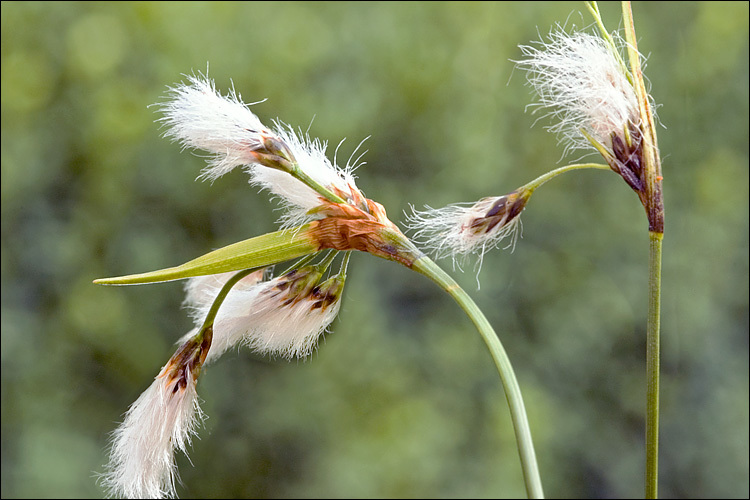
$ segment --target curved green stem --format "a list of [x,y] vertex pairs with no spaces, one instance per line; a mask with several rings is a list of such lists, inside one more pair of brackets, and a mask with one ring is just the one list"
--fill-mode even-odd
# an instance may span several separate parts
[[436,283],[452,297],[466,313],[475,325],[489,349],[500,375],[509,407],[516,437],[527,494],[529,498],[543,498],[543,491],[537,462],[527,416],[520,389],[509,359],[499,339],[488,320],[466,292],[444,271],[426,256],[422,256],[414,262],[412,269],[428,277]]
[[242,279],[260,268],[251,268],[239,272],[232,276],[224,285],[214,300],[211,307],[208,312],[199,332],[196,336],[200,341],[208,329],[213,327],[214,322],[219,309],[224,300],[233,286]]
[[659,430],[660,335],[660,303],[661,281],[661,261],[663,233],[653,231],[649,233],[650,239],[649,266],[649,298],[647,332],[647,394],[646,427],[646,465],[645,494],[646,498],[655,499],[658,495],[658,464]]
[[569,171],[583,169],[591,169],[612,170],[608,165],[595,163],[583,163],[581,164],[573,164],[558,168],[550,171],[533,180],[520,188],[518,191],[524,190],[529,192],[529,194],[553,178]]

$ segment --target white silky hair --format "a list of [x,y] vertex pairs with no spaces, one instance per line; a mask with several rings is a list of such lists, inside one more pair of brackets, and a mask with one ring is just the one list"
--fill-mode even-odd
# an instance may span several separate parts
[[261,144],[261,135],[271,133],[233,90],[226,96],[222,96],[216,89],[213,81],[202,75],[187,75],[189,84],[180,84],[171,88],[166,101],[156,104],[157,108],[164,116],[160,120],[167,129],[163,135],[178,142],[185,148],[200,149],[214,154],[200,176],[213,181],[238,166],[250,164],[255,161],[253,153]]
[[129,408],[121,425],[112,433],[110,459],[106,473],[99,478],[111,497],[140,498],[171,498],[176,496],[175,485],[177,478],[177,469],[174,456],[175,449],[186,453],[197,427],[203,418],[192,376],[185,387],[175,389],[162,372]]
[[[621,59],[611,46],[601,37],[582,32],[568,33],[560,29],[549,34],[549,42],[538,42],[536,46],[520,46],[525,59],[516,61],[519,67],[527,71],[527,80],[539,96],[539,102],[528,107],[543,109],[556,123],[548,127],[551,132],[556,133],[566,152],[578,149],[592,149],[592,145],[582,133],[582,129],[606,147],[611,148],[611,133],[621,134],[630,123],[639,126],[639,115],[637,98]],[[614,39],[620,47],[625,43],[615,35]]]
[[411,206],[411,213],[407,214],[407,227],[412,233],[413,237],[423,249],[438,258],[451,257],[454,268],[462,269],[469,255],[477,255],[475,267],[477,282],[484,255],[489,251],[499,247],[504,240],[509,240],[504,248],[514,248],[522,227],[519,214],[509,221],[498,224],[490,230],[477,233],[468,230],[475,219],[485,216],[490,208],[499,198],[494,197],[468,203],[457,203],[436,209],[426,206],[426,210],[420,211]]
[[199,177],[213,181],[231,171],[238,166],[244,166],[252,184],[267,190],[273,195],[279,198],[285,211],[281,218],[284,227],[294,227],[315,218],[307,213],[321,204],[319,193],[285,171],[272,168],[259,164],[255,152],[263,147],[264,137],[272,137],[284,144],[292,154],[294,163],[306,175],[330,191],[342,193],[344,197],[355,198],[362,195],[357,188],[352,172],[356,167],[348,164],[343,170],[330,161],[325,154],[327,144],[295,130],[279,121],[275,121],[273,128],[266,127],[233,89],[224,97],[216,89],[214,82],[202,74],[187,76],[188,83],[171,87],[166,100],[156,105],[159,111],[164,115],[160,120],[166,128],[164,136],[178,142],[185,148],[200,149],[212,154]]
[[[290,359],[295,357],[303,358],[311,354],[317,344],[318,340],[338,314],[340,306],[340,295],[329,307],[313,308],[314,303],[306,296],[296,296],[292,286],[279,291],[278,285],[289,279],[285,275],[270,280],[254,283],[241,281],[231,289],[219,308],[214,323],[212,344],[205,363],[213,362],[230,349],[244,345],[257,352]],[[185,303],[197,327],[182,338],[181,343],[196,334],[221,287],[232,274],[227,272],[228,276],[220,275],[212,280],[205,277],[198,282],[193,277],[186,286],[188,293]]]

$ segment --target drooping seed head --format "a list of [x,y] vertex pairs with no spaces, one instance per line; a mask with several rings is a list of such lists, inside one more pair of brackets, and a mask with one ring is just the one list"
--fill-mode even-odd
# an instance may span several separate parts
[[175,487],[177,472],[174,456],[175,448],[185,454],[197,427],[203,417],[196,390],[196,381],[211,341],[211,334],[209,330],[202,340],[188,339],[169,360],[151,385],[129,408],[121,425],[113,432],[109,463],[105,474],[101,476],[101,482],[112,497],[139,498],[168,498],[176,496]]
[[[313,351],[319,338],[338,314],[343,286],[343,279],[334,277],[321,282],[323,272],[316,266],[305,266],[278,277],[246,286],[234,287],[219,308],[213,327],[213,343],[206,362],[214,361],[230,348],[245,345],[257,352],[290,358],[307,356]],[[198,328],[203,321],[213,301],[210,297],[215,297],[225,280],[216,282],[216,287],[207,287],[199,294],[188,294],[186,302]],[[188,285],[188,290],[194,290],[194,285]]]

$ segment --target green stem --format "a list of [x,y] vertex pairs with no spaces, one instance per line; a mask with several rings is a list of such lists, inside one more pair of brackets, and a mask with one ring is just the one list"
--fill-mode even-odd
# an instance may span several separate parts
[[659,394],[660,372],[660,304],[661,282],[661,262],[663,233],[657,232],[650,232],[649,273],[649,298],[647,332],[647,399],[646,422],[646,465],[645,494],[646,498],[653,499],[658,498],[658,458],[659,436]]
[[346,278],[346,274],[349,262],[351,251],[345,251],[341,266],[339,271],[338,276],[344,279]]
[[573,164],[555,169],[544,174],[518,189],[518,191],[526,191],[530,194],[545,183],[555,177],[569,171],[581,169],[591,169],[612,170],[608,165],[593,163],[584,163],[582,164]]
[[295,164],[293,169],[289,173],[296,178],[320,194],[328,200],[335,203],[345,203],[347,202],[316,181]]
[[316,266],[321,272],[325,272],[336,257],[338,253],[337,251],[330,250],[323,259]]
[[499,339],[488,320],[466,292],[444,271],[425,255],[414,262],[412,269],[430,278],[448,293],[466,313],[475,325],[489,349],[500,375],[509,407],[516,437],[527,494],[529,498],[543,498],[543,491],[527,416],[520,389],[509,359]]
[[212,328],[219,309],[232,287],[243,278],[260,268],[251,268],[239,272],[232,276],[224,285],[214,300],[210,309],[206,316],[200,331],[196,337],[201,339],[207,329]]
[[664,229],[664,207],[662,193],[661,161],[659,156],[655,125],[649,97],[646,89],[638,50],[631,3],[625,0],[622,4],[624,30],[635,93],[639,104],[640,127],[643,138],[644,199],[642,199],[648,215],[650,244],[649,269],[649,305],[647,327],[647,353],[646,451],[645,492],[646,498],[658,498],[659,400],[660,303],[662,242]]

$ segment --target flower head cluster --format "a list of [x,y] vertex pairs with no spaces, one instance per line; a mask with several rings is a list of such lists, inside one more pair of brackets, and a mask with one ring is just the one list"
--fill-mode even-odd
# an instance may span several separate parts
[[276,278],[263,281],[264,271],[254,272],[236,283],[222,302],[212,325],[206,327],[204,321],[222,288],[234,273],[204,276],[191,279],[186,284],[186,301],[197,326],[180,341],[182,346],[163,368],[152,384],[129,409],[122,423],[113,434],[108,472],[103,476],[103,483],[113,496],[132,498],[159,498],[175,496],[176,465],[174,459],[175,448],[184,454],[202,414],[198,404],[196,382],[202,366],[219,358],[226,350],[239,345],[246,345],[258,352],[280,355],[288,358],[307,356],[312,352],[319,338],[337,315],[345,280],[344,267],[338,275],[322,280],[326,265],[302,266]]
[[[381,205],[364,197],[355,184],[351,164],[342,170],[325,157],[326,144],[295,133],[293,129],[276,122],[275,128],[266,128],[233,91],[225,97],[217,92],[213,82],[201,76],[189,76],[189,83],[172,88],[169,99],[160,105],[167,136],[187,147],[201,149],[213,154],[201,176],[213,180],[242,165],[250,175],[251,182],[279,197],[288,211],[282,218],[287,227],[296,227],[291,240],[280,237],[261,240],[271,247],[256,248],[252,251],[263,254],[264,265],[287,260],[284,245],[309,256],[291,270],[275,278],[266,277],[264,271],[216,274],[188,279],[185,302],[195,321],[195,328],[180,340],[183,344],[147,391],[132,405],[120,427],[115,431],[110,461],[104,481],[114,496],[151,497],[173,496],[175,479],[174,448],[184,452],[200,414],[195,386],[202,364],[216,360],[229,349],[244,344],[257,352],[290,358],[307,356],[315,349],[317,342],[339,312],[349,253],[345,254],[340,272],[326,279],[327,270],[338,251],[361,250],[411,266],[418,253],[389,219]],[[319,250],[333,250],[319,264],[310,264]]]

